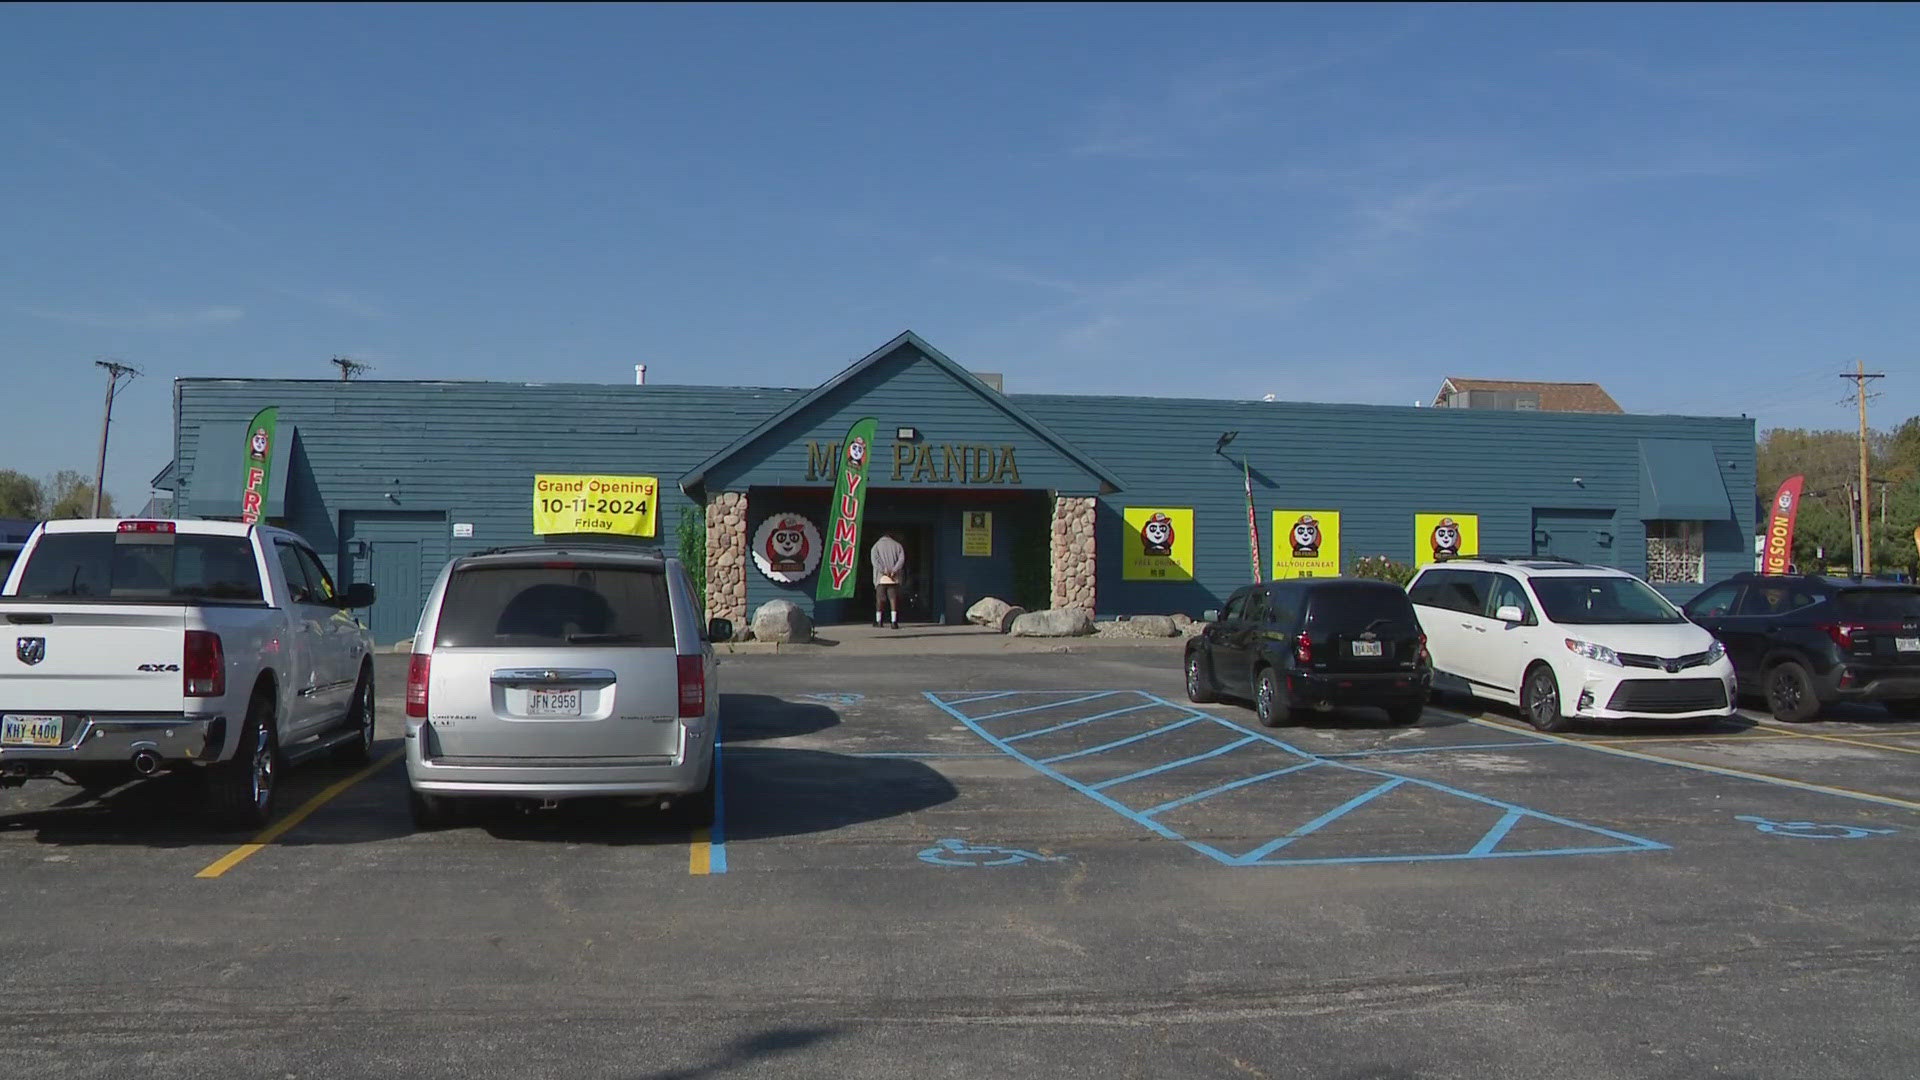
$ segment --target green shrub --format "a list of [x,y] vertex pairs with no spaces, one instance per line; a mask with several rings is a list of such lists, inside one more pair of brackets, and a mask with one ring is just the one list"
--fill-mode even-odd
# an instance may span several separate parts
[[1363,556],[1354,561],[1350,576],[1388,581],[1405,588],[1415,573],[1415,568],[1392,560],[1384,556]]
[[706,595],[707,563],[706,518],[703,506],[688,506],[682,508],[677,531],[678,554],[692,580],[696,600],[704,608]]

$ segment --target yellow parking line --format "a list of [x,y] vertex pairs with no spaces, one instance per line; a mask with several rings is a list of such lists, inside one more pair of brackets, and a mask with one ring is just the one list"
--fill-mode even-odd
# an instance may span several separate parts
[[711,834],[709,828],[701,827],[694,830],[690,843],[689,858],[689,874],[694,875],[708,875],[711,871]]
[[404,753],[403,749],[394,752],[356,773],[328,786],[285,817],[269,825],[250,841],[235,848],[198,872],[196,878],[218,878],[294,828],[327,803],[352,787],[400,759]]
[[1756,722],[1755,727],[1764,730],[1778,732],[1781,736],[1822,740],[1876,749],[1915,754],[1920,754],[1920,748],[1888,745],[1868,741],[1863,738],[1841,736],[1782,728]]
[[[1595,752],[1714,774],[1755,781],[1911,810],[1920,811],[1920,802],[1867,792],[1812,783],[1783,777],[1657,755],[1626,748],[1567,738],[1555,734],[1533,731],[1527,733],[1536,738],[1565,745],[1585,748]],[[1468,715],[1468,721],[1485,727],[1511,731],[1520,729]]]

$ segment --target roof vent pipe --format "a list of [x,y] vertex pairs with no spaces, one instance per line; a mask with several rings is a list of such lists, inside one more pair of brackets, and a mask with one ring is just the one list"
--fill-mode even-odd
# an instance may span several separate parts
[[646,382],[647,365],[643,364],[634,364],[635,385],[640,386],[644,386]]

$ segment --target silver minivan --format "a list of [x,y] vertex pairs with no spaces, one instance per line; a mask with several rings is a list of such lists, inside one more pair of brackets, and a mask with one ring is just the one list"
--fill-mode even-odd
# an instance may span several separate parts
[[555,543],[491,551],[454,559],[444,568],[430,593],[414,639],[406,695],[405,740],[412,816],[422,828],[447,824],[467,799],[509,799],[553,807],[561,800],[608,797],[645,800],[663,806],[677,825],[706,826],[714,817],[714,751],[719,709],[712,641],[730,639],[733,628],[723,619],[701,626],[701,607],[682,562],[653,550],[605,545]]

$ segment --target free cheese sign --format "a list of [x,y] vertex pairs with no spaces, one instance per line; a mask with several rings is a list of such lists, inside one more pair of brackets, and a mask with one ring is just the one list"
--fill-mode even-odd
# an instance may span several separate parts
[[654,477],[598,475],[537,474],[534,481],[533,504],[534,534],[539,535],[566,534],[603,534],[652,538],[657,535],[658,478]]

